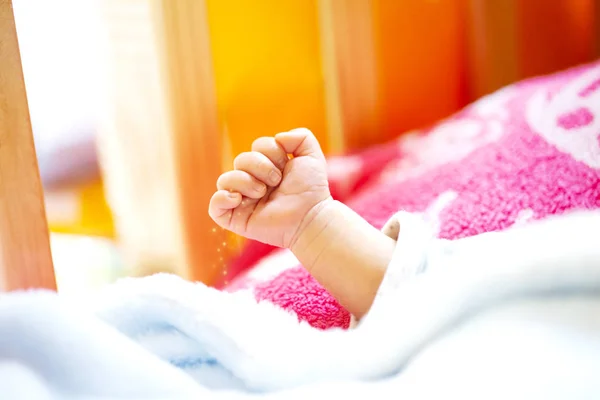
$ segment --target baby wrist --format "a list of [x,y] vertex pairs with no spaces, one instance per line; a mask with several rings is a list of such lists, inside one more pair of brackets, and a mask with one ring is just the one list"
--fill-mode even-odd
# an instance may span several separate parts
[[292,252],[302,263],[309,272],[322,254],[327,250],[327,248],[343,230],[343,204],[330,198],[315,206],[307,215],[300,227],[294,240],[289,248]]

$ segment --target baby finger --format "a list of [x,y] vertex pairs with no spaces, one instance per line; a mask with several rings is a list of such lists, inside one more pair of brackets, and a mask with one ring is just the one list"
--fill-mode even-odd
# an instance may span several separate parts
[[244,196],[254,199],[261,199],[266,193],[266,185],[255,178],[247,172],[239,170],[234,170],[225,173],[220,176],[217,181],[217,189],[240,193]]

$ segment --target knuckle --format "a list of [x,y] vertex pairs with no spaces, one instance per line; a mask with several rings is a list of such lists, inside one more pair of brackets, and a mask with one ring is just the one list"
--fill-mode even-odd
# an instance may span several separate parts
[[265,156],[259,152],[254,151],[250,152],[241,153],[234,161],[234,166],[235,170],[238,170],[255,173],[259,173],[265,169],[268,165],[265,160]]
[[302,127],[298,127],[300,128],[293,129],[292,131],[303,135],[306,136],[313,136],[313,133],[308,128]]
[[249,152],[243,152],[236,156],[233,163],[234,165],[234,169],[242,169],[246,164],[247,166],[247,160],[251,158],[251,153]]
[[225,182],[227,178],[226,173],[225,174],[221,174],[218,178],[216,183],[217,187],[217,188],[221,189],[224,185]]
[[220,189],[224,189],[226,190],[231,189],[231,186],[235,185],[237,181],[239,181],[242,176],[239,171],[232,170],[225,173],[219,176],[217,180],[217,187]]
[[269,147],[271,138],[267,137],[260,137],[256,139],[255,139],[252,144],[252,149],[256,151],[259,151]]
[[218,200],[216,197],[216,195],[213,195],[210,200],[209,202],[208,211],[209,215],[213,216],[212,215],[217,205],[218,201]]
[[262,171],[267,169],[268,165],[264,158],[257,155],[254,158],[253,163],[252,161],[253,169],[256,171]]

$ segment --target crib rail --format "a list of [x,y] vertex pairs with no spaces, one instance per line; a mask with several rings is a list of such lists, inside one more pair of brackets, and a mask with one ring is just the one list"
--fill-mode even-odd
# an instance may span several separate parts
[[39,288],[56,289],[42,191],[33,140],[23,76],[11,0],[0,0],[0,287],[0,291],[30,288]]

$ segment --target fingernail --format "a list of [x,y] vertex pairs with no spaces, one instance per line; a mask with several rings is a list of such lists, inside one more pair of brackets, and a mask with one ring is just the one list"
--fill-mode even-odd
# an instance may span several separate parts
[[231,192],[229,192],[228,195],[228,197],[233,198],[237,198],[237,193]]
[[279,172],[275,170],[271,170],[269,174],[269,180],[271,184],[275,185],[279,183],[281,177],[280,172]]
[[264,189],[264,185],[258,184],[257,183],[254,187],[254,190],[259,193],[261,193]]

